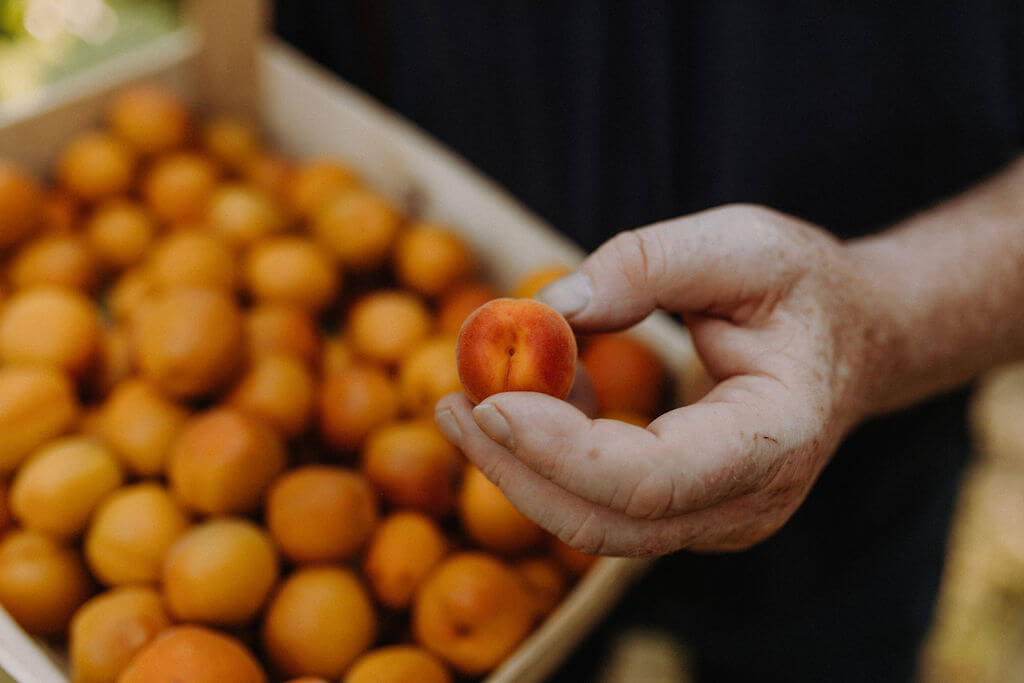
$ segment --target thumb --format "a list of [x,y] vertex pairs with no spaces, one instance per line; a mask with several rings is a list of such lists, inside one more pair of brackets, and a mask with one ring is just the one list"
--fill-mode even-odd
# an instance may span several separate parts
[[736,307],[754,308],[768,296],[786,286],[800,268],[799,258],[793,258],[798,231],[782,229],[786,222],[798,223],[773,211],[756,206],[730,205],[620,233],[590,254],[577,271],[546,286],[536,297],[560,312],[580,331],[600,331],[625,328],[639,322],[657,308],[679,313],[708,313],[729,316]]

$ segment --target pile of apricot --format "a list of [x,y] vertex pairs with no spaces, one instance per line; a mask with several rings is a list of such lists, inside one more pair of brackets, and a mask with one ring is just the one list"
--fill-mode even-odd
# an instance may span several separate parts
[[[179,96],[145,85],[112,98],[104,126],[67,141],[48,186],[11,160],[0,163],[0,604],[29,632],[67,648],[72,679],[83,683],[120,682],[314,680],[440,682],[483,675],[498,665],[555,606],[592,561],[549,536],[519,512],[446,440],[431,419],[438,398],[460,389],[455,336],[473,310],[502,294],[487,284],[468,246],[447,226],[412,218],[338,160],[292,161],[267,148],[255,126],[218,116],[201,121]],[[656,409],[665,373],[655,354],[631,338],[613,335],[580,343],[603,412],[645,425]],[[561,273],[535,273],[524,288]]]

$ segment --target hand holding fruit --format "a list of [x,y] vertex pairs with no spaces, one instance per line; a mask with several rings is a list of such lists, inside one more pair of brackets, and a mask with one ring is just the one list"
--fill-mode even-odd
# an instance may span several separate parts
[[545,394],[519,391],[493,394],[474,406],[464,394],[451,394],[438,402],[436,419],[444,431],[523,513],[573,547],[592,554],[655,555],[680,549],[725,550],[746,548],[772,535],[795,512],[846,432],[868,411],[862,374],[872,351],[868,324],[878,323],[870,288],[851,254],[838,241],[812,226],[760,207],[729,206],[619,234],[591,255],[578,271],[545,288],[538,297],[563,314],[578,332],[622,330],[660,308],[683,315],[698,352],[717,386],[699,402],[665,413],[645,429],[615,420],[591,420],[572,405]]

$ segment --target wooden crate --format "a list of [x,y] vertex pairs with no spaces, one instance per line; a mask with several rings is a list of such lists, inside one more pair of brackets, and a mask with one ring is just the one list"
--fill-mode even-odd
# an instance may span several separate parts
[[[40,97],[17,109],[0,109],[0,157],[11,157],[41,173],[51,168],[60,148],[72,135],[97,123],[111,94],[133,82],[159,83],[182,94],[202,110],[228,110],[257,117],[275,148],[296,157],[337,156],[351,162],[373,186],[415,214],[451,224],[470,243],[493,281],[505,289],[530,270],[557,261],[573,266],[583,257],[581,250],[519,204],[506,192],[408,122],[281,43],[258,34],[262,21],[250,17],[224,22],[226,7],[258,6],[254,0],[193,1],[193,11],[205,30],[189,27],[75,77],[47,88]],[[649,565],[647,561],[606,558],[600,560],[542,625],[485,681],[494,683],[538,681],[549,675]],[[29,637],[0,609],[0,667],[17,680],[44,683],[67,681],[64,656]],[[678,380],[694,361],[694,350],[684,330],[664,316],[654,315],[632,331],[658,351]]]

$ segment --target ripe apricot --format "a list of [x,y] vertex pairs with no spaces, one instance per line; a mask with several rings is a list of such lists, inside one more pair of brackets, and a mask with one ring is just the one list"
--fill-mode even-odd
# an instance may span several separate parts
[[289,184],[289,196],[292,207],[301,215],[308,218],[313,216],[331,197],[354,190],[359,187],[359,181],[355,171],[340,162],[328,160],[309,160],[295,168]]
[[94,288],[98,280],[98,262],[91,248],[80,237],[69,235],[58,235],[39,238],[27,244],[19,251],[10,265],[10,277],[13,284],[20,289],[47,286],[62,287],[87,293]]
[[71,383],[63,372],[52,368],[28,366],[0,366],[0,432],[5,436],[0,441],[0,471],[12,471],[34,450],[70,427],[79,415],[79,406]]
[[111,327],[102,330],[98,359],[88,379],[87,387],[93,397],[104,397],[116,386],[135,372],[135,351],[133,334],[126,324],[116,324]]
[[279,436],[268,426],[256,418],[232,408],[221,407],[193,416],[184,426],[170,447],[167,464],[167,477],[172,492],[189,508],[203,514],[211,515],[249,512],[259,507],[264,491],[286,465],[286,452]]
[[212,157],[229,168],[237,170],[243,169],[248,162],[261,152],[258,130],[253,125],[240,119],[226,116],[216,116],[206,121],[203,126],[201,135],[203,147]]
[[452,678],[450,673],[440,660],[422,648],[406,645],[397,645],[375,649],[366,653],[356,660],[342,679],[342,683],[404,683],[412,681],[419,683],[451,683]]
[[76,552],[42,533],[29,530],[15,530],[0,539],[0,603],[25,630],[34,635],[55,636],[64,632],[73,613],[88,597],[91,587],[87,574]]
[[397,278],[404,286],[428,297],[435,297],[471,275],[474,267],[474,261],[468,246],[459,236],[441,224],[422,222],[412,223],[399,238],[395,247],[394,266]]
[[159,580],[166,554],[172,545],[188,528],[190,521],[180,506],[161,485],[153,482],[145,482],[125,487],[111,494],[97,509],[88,527],[83,548],[86,560],[94,576],[108,586],[138,583],[154,583]]
[[224,293],[203,289],[175,289],[158,296],[152,305],[151,311],[140,319],[137,338],[139,363],[143,376],[155,383],[160,389],[175,397],[192,398],[208,394],[222,387],[234,374],[241,360],[243,344],[243,321],[235,302]]
[[208,203],[218,182],[219,170],[213,162],[201,155],[188,152],[175,152],[157,159],[150,168],[142,183],[142,193],[152,210],[163,220],[173,223],[179,223],[201,219],[205,214]]
[[583,553],[568,545],[555,537],[549,538],[549,547],[552,554],[565,569],[571,574],[575,576],[581,576],[587,572],[596,562],[599,558],[596,556]]
[[533,391],[545,393],[563,399],[567,397],[574,381],[577,346],[574,334],[565,319],[553,309],[539,302],[528,299],[496,299],[482,306],[467,318],[458,336],[456,353],[459,376],[468,397],[476,404],[492,394],[507,391]]
[[508,554],[519,553],[537,545],[544,539],[544,531],[512,505],[497,486],[490,482],[479,469],[472,465],[467,465],[458,497],[458,507],[459,517],[465,531],[472,539],[488,550]]
[[125,193],[131,188],[135,169],[134,153],[129,146],[119,139],[105,133],[90,132],[81,135],[72,141],[63,151],[57,163],[56,174],[62,186],[80,199],[87,201],[95,201]]
[[246,317],[246,334],[247,356],[251,361],[264,356],[284,353],[293,355],[303,360],[310,366],[314,365],[320,352],[319,334],[315,322],[309,313],[295,307],[276,304],[264,304],[251,307]]
[[10,498],[11,510],[25,527],[60,537],[71,538],[84,530],[94,510],[103,499],[122,484],[122,473],[116,460],[105,446],[88,437],[73,436],[52,441],[32,455],[17,473],[11,485]]
[[414,415],[432,415],[437,401],[447,394],[459,391],[461,387],[456,361],[456,340],[454,336],[428,338],[405,356],[399,367],[398,384],[403,407],[408,412]]
[[373,594],[381,604],[393,609],[404,609],[408,607],[415,592],[425,579],[446,554],[447,544],[441,529],[433,519],[421,513],[409,511],[399,511],[385,518],[373,533],[367,548],[363,564],[363,573],[370,585]]
[[52,287],[38,287],[18,292],[8,300],[0,313],[0,360],[6,363],[27,363],[53,366],[76,376],[82,376],[97,359],[100,345],[101,328],[96,308],[89,299],[75,291]]
[[379,195],[361,190],[338,195],[326,201],[314,216],[312,224],[313,232],[336,256],[344,267],[357,271],[368,271],[380,266],[389,256],[394,246],[402,220],[401,216],[393,206]]
[[352,450],[357,448],[372,430],[393,420],[398,414],[398,392],[392,379],[379,368],[364,364],[357,364],[341,372],[326,376],[321,387],[319,406],[321,433],[325,441],[333,447],[343,450]]
[[377,506],[376,495],[366,479],[360,473],[340,467],[321,465],[309,465],[291,471],[277,478],[267,494],[265,519],[268,530],[283,555],[297,564],[343,561],[352,557],[363,547],[377,521]]
[[130,323],[136,319],[137,313],[149,307],[156,293],[156,289],[150,276],[148,268],[137,266],[125,270],[114,282],[108,291],[105,298],[107,309],[114,320],[120,323]]
[[462,463],[461,454],[444,436],[430,418],[396,422],[385,425],[371,433],[364,444],[361,461],[363,471],[388,502],[398,507],[410,507],[440,516],[450,509],[454,498],[456,483]]
[[351,346],[343,337],[327,337],[324,341],[321,352],[320,365],[322,373],[326,376],[340,372],[352,366],[355,362],[355,353]]
[[136,653],[172,624],[163,606],[159,593],[152,588],[141,586],[126,586],[113,589],[92,598],[78,609],[71,620],[69,632],[69,656],[72,681],[76,683],[114,683]]
[[148,262],[148,274],[154,286],[160,289],[191,287],[221,289],[227,291],[233,290],[238,279],[235,257],[231,250],[222,240],[211,234],[194,231],[181,231],[169,235],[155,245]]
[[266,683],[267,677],[259,663],[240,641],[226,634],[198,626],[175,626],[166,630],[137,653],[118,679],[118,683],[228,683]]
[[26,171],[8,160],[0,159],[0,249],[8,247],[29,237],[38,230],[43,217],[44,197],[41,189],[36,179]]
[[655,352],[643,342],[625,334],[604,334],[589,339],[584,346],[580,358],[592,382],[600,412],[605,413],[614,411],[629,412],[650,417],[656,412],[666,378],[665,367]]
[[431,332],[432,322],[429,311],[420,299],[407,292],[395,290],[380,290],[367,295],[356,302],[349,313],[347,324],[347,335],[355,350],[363,356],[382,363],[391,364],[397,363]]
[[124,199],[116,199],[107,202],[98,207],[85,224],[85,236],[93,252],[104,267],[113,270],[120,270],[140,262],[144,257],[153,241],[158,228],[155,218],[145,206],[135,201]]
[[166,90],[150,85],[140,85],[121,92],[110,104],[108,117],[112,131],[139,152],[145,154],[164,152],[184,144],[189,131],[190,119],[187,105],[180,97]]
[[492,556],[476,552],[455,554],[447,559],[430,575],[417,593],[412,607],[412,624],[414,636],[420,644],[452,665],[457,671],[469,675],[480,675],[490,670],[509,655],[530,630],[534,615],[532,603],[520,577],[509,567]]
[[162,474],[171,444],[188,417],[187,411],[181,406],[160,394],[152,384],[142,379],[133,378],[120,383],[105,401],[101,409],[99,429],[104,440],[109,444],[120,461],[131,471],[140,476],[154,476]]
[[41,219],[37,234],[42,235],[67,235],[75,233],[78,227],[82,206],[81,200],[73,195],[67,190],[58,186],[46,193],[43,200]]
[[227,403],[262,420],[287,437],[295,436],[303,432],[309,424],[315,405],[315,382],[307,364],[299,357],[289,354],[280,353],[266,355],[255,360],[226,399]]
[[[282,202],[289,202],[288,194],[295,171],[293,163],[282,157],[271,153],[258,153],[243,164],[240,170],[242,177],[247,181]],[[288,203],[283,207],[290,213],[294,212],[294,207]]]
[[461,285],[457,285],[441,296],[438,315],[439,329],[441,333],[454,336],[458,334],[466,318],[479,307],[492,300],[500,297],[499,292],[485,283],[470,282]]
[[334,567],[301,568],[285,580],[269,605],[263,622],[263,642],[270,659],[279,670],[288,676],[309,675],[321,676],[333,680],[339,678],[352,661],[374,642],[377,630],[377,620],[371,600],[356,576],[350,570]]
[[543,287],[572,272],[570,268],[562,264],[551,264],[536,269],[529,272],[521,278],[513,289],[513,297],[519,299],[532,299]]
[[235,518],[218,518],[195,526],[178,538],[166,555],[162,574],[163,594],[169,610],[176,619],[214,624],[237,625],[250,621],[262,607],[278,577],[278,559],[270,537],[259,527],[247,520]]
[[210,198],[206,213],[206,222],[214,233],[234,247],[248,247],[272,234],[283,230],[286,226],[285,215],[274,199],[263,191],[253,186],[241,183],[228,183],[217,188]]
[[315,313],[319,312],[338,295],[340,279],[338,269],[329,253],[315,242],[302,237],[288,236],[266,240],[254,246],[246,256],[244,271],[249,291],[257,301],[290,305]]
[[544,557],[530,557],[522,560],[515,565],[515,569],[523,580],[534,604],[538,616],[545,616],[555,608],[566,592],[566,577],[562,569],[553,559]]

